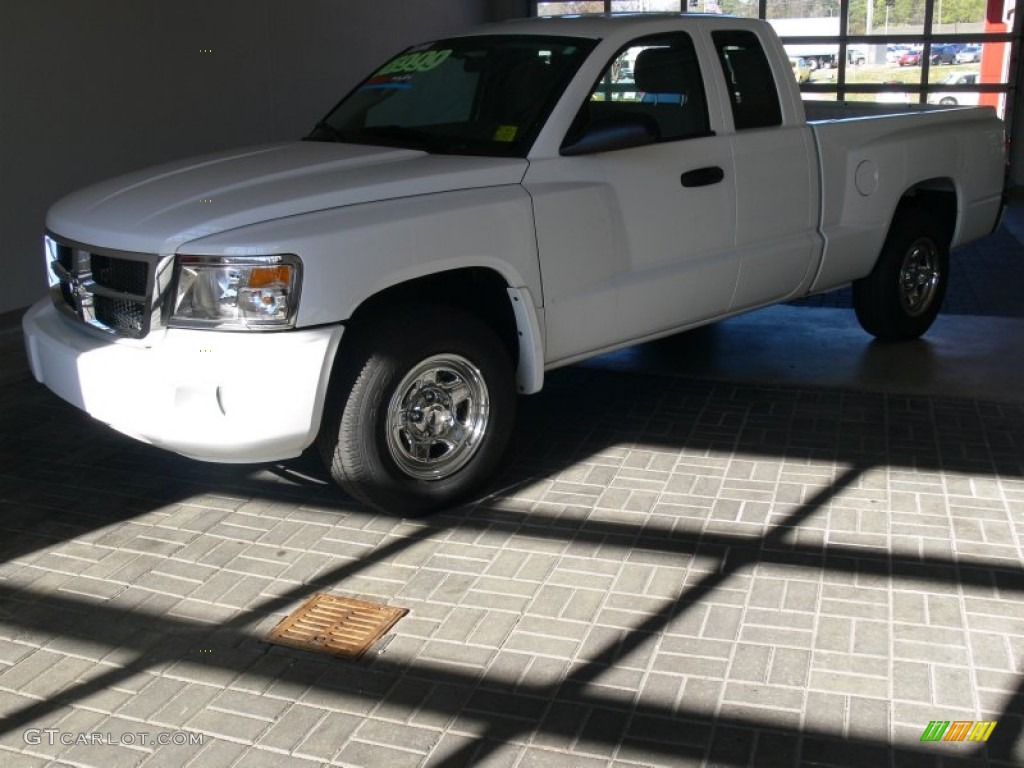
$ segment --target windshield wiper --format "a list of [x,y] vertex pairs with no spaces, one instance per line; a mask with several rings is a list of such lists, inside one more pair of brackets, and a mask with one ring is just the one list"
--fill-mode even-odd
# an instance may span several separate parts
[[302,140],[318,141],[322,141],[326,139],[317,138],[313,135],[318,131],[328,134],[331,138],[327,140],[338,142],[346,142],[347,140],[344,134],[328,122],[321,120],[316,123],[313,130],[306,136]]
[[[428,152],[445,153],[451,151],[445,138],[429,132],[397,125],[385,125],[381,126],[364,127],[360,132],[357,139],[381,139],[400,144],[402,148],[410,148],[421,149]],[[416,146],[407,146],[411,144]]]

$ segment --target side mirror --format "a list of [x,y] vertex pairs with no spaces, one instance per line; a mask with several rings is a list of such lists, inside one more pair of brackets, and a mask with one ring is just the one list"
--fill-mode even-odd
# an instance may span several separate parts
[[564,156],[575,156],[637,147],[655,143],[658,138],[658,127],[654,120],[647,115],[637,114],[625,114],[591,123],[581,134],[561,147],[560,154]]

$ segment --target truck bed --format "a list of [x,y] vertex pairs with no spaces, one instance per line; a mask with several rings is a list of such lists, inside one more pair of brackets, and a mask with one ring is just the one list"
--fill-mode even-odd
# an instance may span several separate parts
[[845,101],[803,100],[804,109],[808,122],[818,122],[858,118],[877,117],[901,114],[941,111],[961,110],[967,108],[962,106],[945,106],[915,103],[880,103],[865,101]]
[[820,101],[803,103],[818,154],[821,191],[821,233],[826,244],[821,266],[810,290],[816,293],[840,286],[866,275],[880,250],[901,197],[918,190],[946,193],[954,197],[957,228],[952,237],[952,246],[989,234],[997,221],[1001,206],[1004,126],[991,107],[944,107],[936,105]]

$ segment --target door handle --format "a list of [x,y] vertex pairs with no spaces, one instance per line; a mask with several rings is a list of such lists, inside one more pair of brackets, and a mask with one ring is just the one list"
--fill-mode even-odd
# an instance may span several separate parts
[[711,166],[709,167],[701,168],[686,172],[681,175],[681,183],[683,187],[691,188],[712,185],[720,182],[724,180],[724,172],[722,168],[717,166]]

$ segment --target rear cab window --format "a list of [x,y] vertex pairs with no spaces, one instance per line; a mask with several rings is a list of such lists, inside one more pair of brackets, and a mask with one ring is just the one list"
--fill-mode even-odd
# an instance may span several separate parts
[[782,115],[778,91],[769,62],[759,39],[753,32],[740,30],[717,30],[712,33],[712,38],[727,86],[734,124],[737,131],[782,125]]

